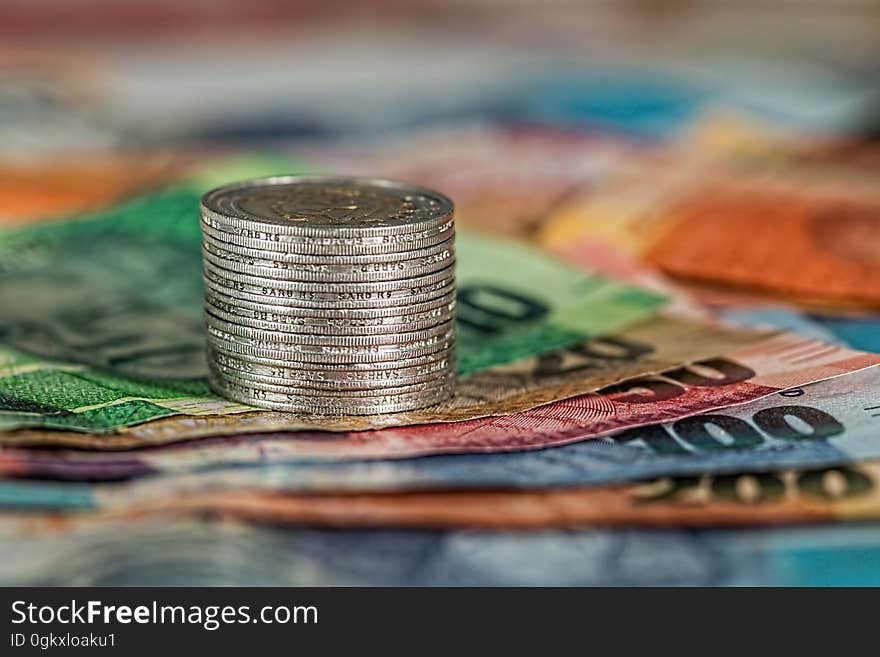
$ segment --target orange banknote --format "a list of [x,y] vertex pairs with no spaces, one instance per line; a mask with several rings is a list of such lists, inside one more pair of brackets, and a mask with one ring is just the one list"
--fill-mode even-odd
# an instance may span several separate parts
[[92,155],[87,158],[72,158],[68,161],[34,162],[0,162],[0,227],[21,225],[49,218],[75,214],[109,205],[127,195],[166,183],[186,168],[181,158],[161,154],[109,155],[103,156]]
[[542,489],[474,490],[433,490],[409,492],[334,493],[299,493],[219,486],[197,492],[167,491],[137,499],[126,497],[123,504],[89,511],[38,513],[21,510],[0,512],[0,533],[35,531],[64,531],[125,519],[137,520],[149,517],[217,517],[269,524],[338,527],[514,530],[592,527],[730,527],[837,522],[856,522],[880,519],[880,461],[870,460],[847,465],[709,475],[663,477],[647,481],[598,486]]
[[846,301],[880,306],[880,196],[846,193],[810,193],[792,187],[739,183],[708,187],[680,200],[667,210],[671,227],[647,253],[647,260],[673,276],[701,281],[727,284],[798,297]]
[[333,526],[516,529],[594,526],[731,526],[866,520],[880,518],[880,461],[869,461],[845,466],[816,469],[662,478],[647,482],[608,486],[528,491],[466,491],[352,494],[291,494],[248,491],[216,491],[157,503],[153,511],[220,515],[261,522]]
[[880,175],[878,149],[851,146],[847,149],[819,148],[785,151],[761,158],[716,158],[671,153],[641,162],[600,188],[580,190],[549,213],[536,238],[540,244],[561,255],[612,250],[643,263],[682,282],[721,286],[819,306],[880,306]]

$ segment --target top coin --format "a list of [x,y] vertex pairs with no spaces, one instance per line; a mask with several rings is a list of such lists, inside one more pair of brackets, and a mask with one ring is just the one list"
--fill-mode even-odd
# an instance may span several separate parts
[[229,224],[230,228],[245,228],[256,223],[270,227],[273,232],[292,235],[395,235],[428,230],[452,221],[453,202],[443,195],[428,189],[388,180],[344,177],[314,176],[279,176],[242,182],[211,190],[202,197],[202,213],[216,221]]

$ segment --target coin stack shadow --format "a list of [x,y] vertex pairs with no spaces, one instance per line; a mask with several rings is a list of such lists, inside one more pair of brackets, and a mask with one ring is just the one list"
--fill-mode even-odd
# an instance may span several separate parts
[[455,385],[455,265],[453,207],[450,199],[430,190],[384,180],[309,176],[284,176],[234,184],[208,192],[201,200],[205,304],[210,384],[222,396],[251,405],[292,412],[338,415],[362,415],[408,411],[435,405],[450,397]]

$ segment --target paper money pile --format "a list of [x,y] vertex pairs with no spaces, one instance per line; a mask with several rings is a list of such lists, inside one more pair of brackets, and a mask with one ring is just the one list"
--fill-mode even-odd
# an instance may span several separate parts
[[449,399],[455,384],[455,273],[453,206],[447,198],[428,190],[385,181],[313,177],[282,177],[228,186],[206,193],[201,206],[205,284],[205,306],[211,387],[223,396],[264,408],[334,415],[367,415],[415,410]]
[[[8,582],[64,582],[65,567],[87,552],[97,561],[76,570],[90,581],[143,582],[141,560],[162,555],[170,566],[212,552],[202,542],[217,540],[242,553],[275,555],[226,581],[302,581],[272,569],[284,556],[306,560],[313,539],[328,582],[400,583],[404,567],[421,548],[444,551],[414,582],[461,582],[452,571],[434,580],[431,568],[480,569],[483,583],[565,583],[569,548],[585,583],[619,583],[634,575],[594,565],[590,540],[618,540],[594,528],[771,526],[880,517],[880,443],[875,440],[880,380],[876,322],[838,278],[812,277],[814,297],[822,291],[826,310],[807,309],[730,286],[696,287],[651,265],[658,253],[633,242],[653,239],[659,209],[700,193],[721,213],[729,199],[713,195],[718,177],[757,192],[769,173],[747,180],[740,156],[732,173],[723,154],[691,166],[692,153],[674,155],[686,178],[668,182],[667,154],[621,149],[614,160],[617,180],[548,202],[544,222],[527,238],[540,247],[460,230],[453,251],[451,208],[443,197],[422,190],[350,179],[282,178],[217,190],[198,203],[209,182],[260,174],[278,161],[217,162],[206,173],[91,216],[2,233],[0,424],[0,536],[20,546],[0,574]],[[458,359],[454,371],[447,340],[414,365],[396,355],[374,362],[365,352],[354,360],[311,347],[355,335],[407,349],[417,331],[447,330],[455,317]],[[773,193],[794,195],[806,215],[826,216],[825,196],[799,185],[798,151],[783,147],[790,164],[774,173]],[[510,147],[541,152],[539,135],[491,132],[463,135],[461,163],[478,140],[508,163]],[[555,546],[532,577],[511,545],[543,539]],[[410,407],[362,406],[363,391],[381,390],[382,400],[408,385],[413,392]],[[311,534],[258,528],[262,525],[371,528],[372,534]],[[669,545],[696,569],[703,550],[677,533]],[[867,203],[871,196],[849,178],[849,186],[835,185],[835,199]],[[458,224],[474,226],[486,210],[462,195]],[[711,553],[729,563],[749,541],[739,534]],[[441,283],[410,303],[408,275]],[[364,288],[407,291],[406,298],[361,299]],[[653,582],[677,582],[683,566],[656,570]],[[476,554],[509,556],[494,576]],[[327,238],[321,220],[360,224]],[[452,531],[418,538],[391,531],[402,527]],[[632,550],[645,555],[655,536],[634,533]],[[399,157],[383,174],[414,178]],[[378,570],[372,553],[393,555],[391,571]],[[268,410],[264,390],[284,396],[277,410]],[[593,528],[581,534],[547,535],[554,528]],[[626,214],[610,215],[616,198],[627,198]],[[57,549],[50,554],[34,546],[50,535]],[[476,547],[458,555],[457,542],[467,535]],[[337,570],[348,559],[357,561],[358,575]],[[820,155],[812,155],[808,175],[818,178]],[[455,534],[458,528],[519,534]],[[445,380],[456,371],[456,390],[448,397]],[[245,523],[219,528],[206,517]],[[348,214],[354,204],[383,214]],[[694,221],[676,210],[665,222]],[[806,545],[822,544],[824,534],[808,535]],[[636,191],[652,199],[644,214]],[[831,311],[832,299],[848,304],[846,311]],[[555,135],[541,147],[553,158]],[[166,533],[168,548],[150,545]],[[840,176],[837,163],[824,177]],[[412,171],[424,170],[415,154]]]
[[[531,78],[503,52],[510,79],[472,92],[506,95],[431,107],[433,126],[419,131],[410,102],[372,119],[406,126],[368,138],[326,138],[339,123],[352,132],[362,118],[339,110],[314,140],[283,142],[287,155],[220,158],[208,152],[166,160],[114,155],[39,165],[0,161],[0,218],[29,225],[0,230],[0,582],[12,584],[879,584],[880,522],[880,205],[877,144],[854,132],[842,140],[796,135],[794,116],[819,120],[817,97],[835,108],[856,107],[853,96],[783,97],[785,133],[718,108],[749,109],[769,99],[764,86],[744,96],[746,85],[704,97],[685,84],[653,86],[617,70],[596,79],[556,67],[547,79]],[[227,135],[232,128],[206,119],[199,129]],[[299,127],[316,117],[310,112],[284,115]],[[464,114],[482,121],[459,126]]]

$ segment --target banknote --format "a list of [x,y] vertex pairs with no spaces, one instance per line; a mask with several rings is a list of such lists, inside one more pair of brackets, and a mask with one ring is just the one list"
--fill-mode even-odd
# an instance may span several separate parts
[[727,323],[749,327],[773,328],[790,331],[802,335],[833,344],[848,344],[833,332],[818,322],[813,320],[808,314],[795,308],[783,306],[759,305],[755,306],[732,307],[719,312],[719,316]]
[[834,344],[840,344],[865,351],[880,352],[880,316],[873,314],[844,314],[832,315],[799,309],[789,306],[762,305],[747,307],[730,307],[719,312],[719,316],[728,323],[755,328],[772,328],[792,331],[799,334]]
[[814,304],[876,306],[880,295],[877,283],[878,269],[871,245],[877,241],[875,220],[880,202],[876,189],[876,170],[854,165],[841,170],[838,158],[797,158],[784,151],[769,159],[708,158],[704,155],[667,152],[624,170],[599,190],[586,189],[574,194],[550,213],[538,234],[538,242],[552,249],[570,249],[578,245],[608,244],[680,279],[745,288]]
[[647,251],[668,229],[671,218],[661,211],[691,190],[710,180],[726,179],[730,174],[728,167],[713,154],[672,149],[650,151],[637,160],[624,160],[619,168],[607,177],[601,186],[585,186],[575,190],[548,212],[535,234],[535,240],[542,246],[555,252],[595,245],[611,247],[628,256],[641,259]]
[[591,242],[560,246],[554,249],[555,254],[566,261],[580,267],[584,267],[596,272],[661,294],[669,299],[665,310],[681,317],[689,317],[695,319],[705,319],[713,317],[708,305],[694,297],[686,287],[672,280],[661,272],[643,263],[637,258],[612,244],[611,243]]
[[[226,402],[208,390],[206,375],[198,197],[207,184],[262,172],[259,166],[235,163],[199,177],[196,181],[151,194],[88,217],[0,233],[0,306],[0,428],[34,426],[100,432],[174,414],[206,415],[248,412],[252,407]],[[565,347],[615,330],[654,314],[664,301],[660,295],[573,269],[525,247],[495,240],[471,239],[458,236],[458,357],[462,374]]]
[[817,313],[811,313],[806,316],[812,322],[834,335],[838,341],[856,349],[875,352],[880,352],[880,315],[875,314],[865,315],[832,315]]
[[[589,485],[677,474],[758,470],[845,463],[857,458],[878,457],[873,438],[878,419],[877,391],[880,386],[880,367],[801,388],[772,389],[746,380],[709,387],[695,377],[703,368],[679,369],[613,386],[589,406],[571,399],[530,412],[493,420],[339,435],[289,434],[211,439],[172,449],[101,453],[5,448],[0,454],[0,505],[11,508],[84,509],[127,509],[189,494],[229,490],[302,491],[384,491],[418,489],[492,488],[533,488]],[[468,451],[473,452],[523,450],[575,442],[556,449],[359,462],[350,459]],[[765,400],[703,415],[707,399],[728,407],[756,394]],[[775,375],[793,382],[798,374],[789,372]],[[335,463],[313,463],[321,457],[337,459]],[[607,433],[607,439],[584,440]],[[139,477],[123,484],[90,482],[115,482]]]
[[[30,430],[0,432],[0,444],[122,448],[162,444],[206,436],[276,431],[312,430],[357,431],[392,426],[457,421],[516,413],[545,403],[594,391],[604,386],[641,374],[665,370],[693,360],[708,359],[763,340],[769,334],[755,331],[732,330],[665,316],[658,316],[616,333],[503,366],[481,371],[459,380],[455,397],[449,402],[423,411],[373,417],[325,418],[264,411],[223,415],[216,412],[209,402],[193,402],[181,408],[184,414],[117,429],[114,433],[94,433]],[[303,435],[311,449],[327,442]]]
[[[880,367],[777,393],[754,402],[657,425],[628,429],[615,434],[548,449],[486,455],[437,456],[404,460],[329,464],[299,463],[285,488],[289,490],[331,491],[336,490],[366,491],[482,489],[535,489],[606,484],[667,476],[690,476],[830,467],[880,458]],[[119,476],[157,471],[162,467],[142,460],[127,461],[101,463]],[[56,469],[30,467],[45,478],[63,476],[64,467],[55,462]],[[89,471],[97,477],[101,469],[80,463],[80,477]],[[9,497],[11,504],[27,498],[18,492]],[[72,479],[77,468],[69,467],[68,474]],[[272,456],[263,460],[268,469]],[[18,465],[25,474],[29,466]],[[15,476],[15,465],[8,476]]]
[[683,284],[670,278],[660,270],[650,266],[617,243],[598,239],[579,243],[575,242],[557,245],[554,250],[559,256],[575,265],[587,267],[596,272],[655,291],[669,298],[667,309],[681,316],[704,319],[714,317],[735,325],[791,331],[810,338],[872,352],[880,352],[880,315],[868,311],[830,313],[827,306],[810,310],[803,302],[797,305],[749,292],[701,285]]
[[[880,197],[839,191],[825,194],[776,187],[748,182],[710,186],[674,204],[665,211],[674,218],[669,229],[648,251],[648,260],[676,277],[747,287],[812,299],[838,300],[876,306],[880,300],[880,267],[877,263],[875,244],[880,243],[880,231],[876,219],[880,211]],[[783,247],[767,249],[768,244]],[[762,240],[753,239],[760,232]]]
[[19,516],[13,519],[16,534],[1,531],[0,582],[5,585],[32,586],[245,586],[359,586],[384,585],[424,586],[721,585],[880,585],[876,564],[880,557],[880,526],[850,524],[817,528],[784,528],[741,530],[598,529],[575,531],[491,531],[333,530],[257,527],[234,522],[212,523],[169,517],[103,523],[97,526],[69,527],[63,520],[47,530],[25,530]]
[[626,526],[730,526],[877,520],[880,516],[880,461],[869,461],[848,465],[814,469],[662,478],[646,482],[614,486],[523,491],[452,491],[356,494],[308,494],[256,493],[252,491],[213,491],[209,494],[179,497],[158,506],[185,514],[210,515],[277,524],[285,523],[312,526],[518,529]]

